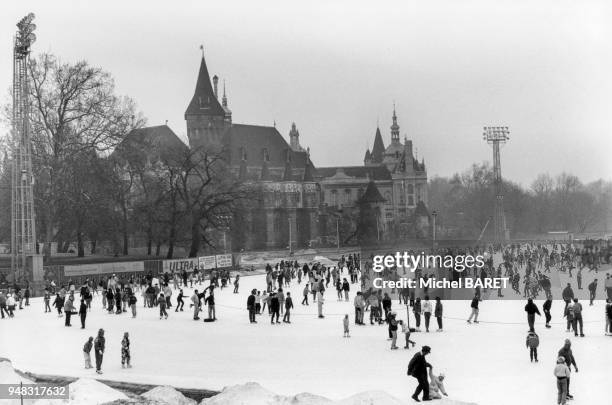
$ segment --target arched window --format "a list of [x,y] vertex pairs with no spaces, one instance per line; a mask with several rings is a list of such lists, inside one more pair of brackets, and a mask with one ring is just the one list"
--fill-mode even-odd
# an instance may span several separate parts
[[352,201],[351,200],[351,190],[349,189],[345,189],[344,192],[344,204],[346,205],[350,205]]

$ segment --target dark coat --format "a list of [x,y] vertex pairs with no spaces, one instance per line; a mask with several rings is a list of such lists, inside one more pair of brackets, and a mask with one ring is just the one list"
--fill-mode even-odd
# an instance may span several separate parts
[[421,352],[417,352],[413,357],[410,362],[408,366],[408,374],[412,376],[419,377],[427,377],[427,368],[432,366],[425,360],[425,356]]

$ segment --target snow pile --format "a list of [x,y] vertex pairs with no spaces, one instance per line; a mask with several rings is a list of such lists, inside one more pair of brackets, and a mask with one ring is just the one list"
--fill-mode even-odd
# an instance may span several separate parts
[[0,361],[0,383],[5,384],[17,384],[21,382],[25,384],[32,384],[33,382],[23,377],[16,372],[13,367],[11,362],[8,360]]
[[168,386],[158,386],[142,394],[141,396],[149,400],[153,400],[164,404],[173,405],[195,405],[196,401],[186,397],[183,394],[172,387]]
[[[32,381],[23,377],[16,372],[13,367],[11,362],[7,359],[2,359],[0,362],[0,383],[5,384],[18,384],[21,382],[24,384],[32,384]],[[15,400],[7,399],[0,399],[0,405],[10,405],[15,404]],[[24,405],[31,404],[35,401],[32,400],[24,400]]]
[[274,393],[253,382],[247,382],[249,383],[226,387],[218,394],[212,397],[203,399],[199,405],[276,405],[277,403]]
[[365,391],[367,392],[362,392],[340,401],[336,402],[337,405],[404,405],[404,403],[395,397],[383,391]]
[[111,388],[104,384],[95,380],[86,378],[82,378],[69,385],[69,400],[40,400],[35,402],[35,405],[58,405],[62,404],[77,405],[94,405],[120,400],[128,400],[127,396],[121,392]]
[[308,393],[301,393],[294,396],[283,396],[277,395],[275,399],[278,401],[273,403],[276,405],[318,405],[333,404],[333,401],[327,398],[320,396]]

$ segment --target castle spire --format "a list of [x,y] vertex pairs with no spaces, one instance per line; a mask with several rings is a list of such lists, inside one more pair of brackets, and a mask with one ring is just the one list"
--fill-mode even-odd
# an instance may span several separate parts
[[393,144],[399,144],[400,140],[400,135],[399,131],[400,127],[397,123],[397,118],[395,106],[395,102],[394,101],[393,106],[392,124],[390,128],[391,130],[391,140]]
[[203,47],[201,44],[202,56],[196,86],[193,97],[186,110],[185,116],[201,115],[210,117],[217,116],[223,117],[225,113],[214,92],[204,55]]
[[223,107],[227,107],[226,87],[225,82],[225,78],[223,81],[223,88],[222,105]]

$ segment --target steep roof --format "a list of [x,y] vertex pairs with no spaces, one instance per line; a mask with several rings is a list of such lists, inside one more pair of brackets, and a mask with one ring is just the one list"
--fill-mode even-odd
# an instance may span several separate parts
[[226,115],[226,111],[219,102],[214,93],[211,82],[204,55],[202,56],[200,67],[194,94],[185,112],[185,118],[189,115],[220,116],[223,117]]
[[392,178],[391,174],[386,166],[349,166],[345,167],[339,166],[341,167],[320,167],[316,168],[316,177],[321,180],[332,177],[339,171],[343,171],[346,176],[358,178],[368,178],[372,180],[391,180]]
[[381,133],[379,128],[377,127],[375,138],[371,154],[371,158],[374,163],[382,163],[385,149]]
[[290,146],[275,127],[251,125],[239,124],[233,124],[226,131],[223,137],[223,143],[229,154],[229,163],[232,165],[239,165],[242,157],[239,151],[243,148],[247,153],[246,160],[247,166],[261,166],[264,159],[264,148],[269,158],[267,166],[271,168],[285,168],[288,153],[293,168],[300,169],[305,168],[308,164],[312,164],[308,156],[307,152],[299,151],[293,151]]
[[380,192],[374,182],[375,181],[370,181],[363,195],[358,202],[363,203],[377,203],[386,201],[382,196]]
[[146,155],[150,157],[156,155],[164,157],[171,153],[175,153],[188,150],[188,146],[166,125],[161,125],[157,126],[145,127],[132,130],[117,146],[113,152],[112,156],[126,158],[131,155]]
[[369,149],[367,149],[365,153],[364,159],[364,163],[366,161],[369,161],[371,158],[371,153]]

